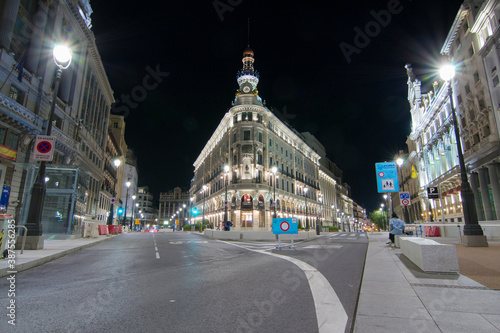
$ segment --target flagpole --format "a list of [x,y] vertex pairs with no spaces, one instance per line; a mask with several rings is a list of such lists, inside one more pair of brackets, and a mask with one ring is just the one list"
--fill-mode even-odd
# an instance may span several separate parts
[[12,68],[7,77],[0,88],[0,92],[1,92],[5,84],[6,84],[10,77],[12,73],[16,68],[22,60],[24,56],[25,52],[24,50],[19,60]]

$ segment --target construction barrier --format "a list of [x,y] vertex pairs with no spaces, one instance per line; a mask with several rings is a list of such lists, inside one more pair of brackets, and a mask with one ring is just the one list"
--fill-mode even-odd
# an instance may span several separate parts
[[100,225],[98,226],[99,234],[100,235],[107,235],[108,233],[108,226],[106,225]]
[[426,226],[425,229],[425,237],[441,237],[440,232],[437,226]]

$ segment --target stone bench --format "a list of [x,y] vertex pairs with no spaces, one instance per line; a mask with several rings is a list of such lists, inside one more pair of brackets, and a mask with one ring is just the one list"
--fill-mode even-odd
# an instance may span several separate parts
[[455,245],[441,244],[433,240],[415,237],[402,237],[399,239],[401,252],[411,261],[425,272],[439,272],[444,273],[459,272],[458,258]]

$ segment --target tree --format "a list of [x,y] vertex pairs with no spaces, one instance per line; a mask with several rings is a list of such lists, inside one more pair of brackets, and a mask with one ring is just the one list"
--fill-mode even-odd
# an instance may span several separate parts
[[378,210],[370,213],[369,217],[370,219],[378,228],[380,230],[384,229],[384,222],[386,218],[386,213],[383,211]]

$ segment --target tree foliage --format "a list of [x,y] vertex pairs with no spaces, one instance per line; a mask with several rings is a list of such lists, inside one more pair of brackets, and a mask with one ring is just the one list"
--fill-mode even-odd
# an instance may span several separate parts
[[386,219],[386,212],[384,211],[377,210],[372,212],[371,212],[369,216],[370,219],[378,228],[380,230],[384,229],[384,222]]

